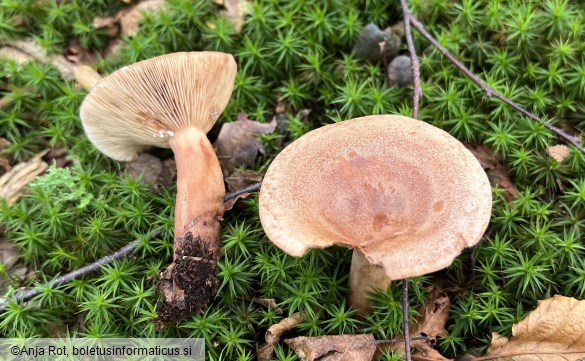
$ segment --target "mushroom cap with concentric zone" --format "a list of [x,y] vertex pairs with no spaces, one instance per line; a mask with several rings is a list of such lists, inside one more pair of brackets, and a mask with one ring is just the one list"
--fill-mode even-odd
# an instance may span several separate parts
[[359,250],[373,264],[382,266],[389,278],[395,280],[427,274],[449,266],[462,249],[476,244],[481,238],[489,222],[492,202],[491,189],[487,176],[474,156],[457,140],[446,132],[424,122],[401,116],[378,115],[363,117],[325,126],[306,134],[286,147],[272,162],[263,181],[259,199],[261,223],[269,239],[277,246],[290,255],[301,256],[310,248],[323,248],[333,245],[341,245]]
[[229,54],[217,52],[186,52],[165,55],[142,61],[120,69],[99,81],[92,89],[81,105],[80,114],[84,128],[90,140],[102,152],[115,160],[128,161],[135,159],[144,149],[153,146],[168,148],[170,138],[182,130],[194,127],[205,133],[209,131],[225,108],[231,96],[236,72],[236,64],[234,58]]

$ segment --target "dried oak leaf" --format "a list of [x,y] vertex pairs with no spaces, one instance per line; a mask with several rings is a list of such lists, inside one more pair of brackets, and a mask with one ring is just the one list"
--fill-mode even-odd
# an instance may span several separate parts
[[[449,317],[451,303],[445,292],[438,285],[431,285],[427,299],[419,311],[420,316],[416,324],[412,325],[410,334],[411,340],[410,345],[417,350],[412,353],[412,360],[419,361],[451,361],[434,349],[437,337],[444,337],[448,335],[445,326]],[[404,354],[405,348],[404,342],[391,342],[380,346],[389,351],[398,351]],[[405,336],[397,336],[397,339],[403,339]],[[415,338],[420,337],[420,339]]]
[[242,164],[247,167],[251,166],[258,153],[264,154],[264,149],[260,140],[260,135],[273,133],[276,127],[276,119],[269,123],[262,123],[249,120],[245,114],[239,113],[237,121],[223,124],[220,132],[214,144],[225,177]]
[[445,292],[437,286],[433,285],[429,291],[428,299],[419,311],[421,317],[418,323],[413,327],[411,331],[413,335],[419,335],[423,334],[434,340],[438,337],[446,337],[448,334],[445,327],[449,317],[451,303]]
[[[339,361],[343,360],[354,361],[371,361],[377,350],[396,351],[405,354],[404,336],[397,336],[394,340],[376,341],[370,333],[363,335],[350,335],[307,337],[299,337],[284,341],[292,347],[302,360]],[[449,314],[451,303],[446,294],[437,286],[432,286],[427,300],[419,312],[421,316],[416,324],[411,326],[411,347],[416,349],[411,356],[413,361],[453,361],[446,358],[433,348],[437,337],[447,335],[445,327]]]
[[512,338],[508,340],[495,333],[491,347],[487,350],[489,355],[473,359],[477,361],[491,360],[506,361],[575,361],[585,359],[585,301],[558,295],[538,302],[538,307],[523,320],[512,327]]
[[465,143],[465,147],[473,154],[480,163],[486,172],[490,181],[492,187],[498,186],[506,191],[505,198],[509,201],[511,201],[519,196],[519,193],[509,177],[509,167],[505,165],[502,157],[500,153],[494,154],[489,146]]
[[377,346],[373,335],[369,334],[361,335],[343,335],[310,337],[298,337],[284,340],[296,353],[302,360],[311,361],[315,360],[324,361],[371,361],[376,353]]

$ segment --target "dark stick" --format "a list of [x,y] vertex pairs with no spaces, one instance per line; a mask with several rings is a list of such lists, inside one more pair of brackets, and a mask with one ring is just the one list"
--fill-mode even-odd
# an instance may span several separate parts
[[[114,261],[126,257],[131,254],[140,242],[140,240],[134,240],[117,251],[98,260],[93,263],[78,269],[59,277],[53,281],[47,283],[43,286],[57,287],[95,271],[101,267]],[[20,302],[28,301],[41,293],[36,287],[25,291],[23,290],[18,291],[14,296],[13,301]],[[0,302],[0,312],[5,310],[5,309],[11,301],[3,298]],[[156,231],[153,235],[153,239],[160,235],[160,231]]]
[[[117,251],[98,260],[88,265],[61,276],[56,279],[45,284],[43,287],[57,287],[95,271],[101,267],[114,261],[129,256],[140,243],[140,240],[134,240]],[[24,302],[33,298],[41,293],[37,288],[17,291],[12,300],[9,300],[5,298],[0,299],[0,312],[4,311],[10,302]],[[255,184],[226,194],[224,198],[224,202],[232,199],[243,193],[250,193],[259,190],[261,183],[255,183]],[[161,231],[155,231],[152,236],[152,238],[156,238],[160,235]]]
[[226,194],[224,198],[224,202],[225,202],[234,198],[235,198],[240,195],[246,193],[250,193],[255,192],[259,190],[261,186],[261,183],[255,183],[251,185]]
[[[412,24],[421,34],[429,42],[454,64],[459,70],[480,87],[488,98],[495,97],[504,103],[532,120],[540,122],[548,129],[574,146],[585,154],[585,149],[580,143],[580,138],[569,134],[559,128],[548,123],[529,111],[512,101],[508,99],[498,92],[490,87],[458,60],[446,49],[438,43],[438,42],[414,16],[406,8],[405,17],[405,29],[407,24]],[[405,0],[400,0],[403,4],[403,12]]]
[[[410,55],[413,78],[413,105],[412,116],[414,119],[418,119],[420,98],[422,94],[422,89],[420,83],[420,65],[414,44],[410,25],[410,21],[412,17],[407,4],[406,0],[401,0],[401,5],[403,13],[404,23],[404,28],[407,45]],[[405,278],[403,281],[403,286],[402,305],[404,324],[404,333],[405,357],[406,361],[411,361],[410,338],[409,318],[408,287],[409,279]]]
[[408,290],[409,278],[405,278],[403,281],[402,307],[403,311],[404,321],[404,332],[405,354],[405,358],[407,361],[411,361],[410,338],[409,320],[408,309],[409,305],[408,294]]
[[406,0],[401,0],[401,3],[404,16],[404,27],[408,50],[410,54],[411,64],[413,75],[413,85],[414,89],[413,100],[413,107],[412,116],[414,119],[418,119],[419,109],[419,102],[422,95],[422,89],[420,83],[420,66],[413,40],[410,25],[410,20],[412,17],[408,8]]

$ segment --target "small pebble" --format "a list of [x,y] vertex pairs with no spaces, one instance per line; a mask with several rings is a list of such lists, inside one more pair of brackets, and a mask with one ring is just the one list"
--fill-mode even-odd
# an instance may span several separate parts
[[375,62],[383,60],[382,51],[383,49],[386,61],[389,61],[397,55],[401,45],[401,39],[389,30],[380,30],[377,25],[370,23],[362,29],[362,31],[352,50],[356,58],[371,62]]
[[409,56],[401,55],[393,59],[391,63],[387,67],[389,86],[398,86],[403,87],[408,85],[412,83],[412,74],[411,61]]

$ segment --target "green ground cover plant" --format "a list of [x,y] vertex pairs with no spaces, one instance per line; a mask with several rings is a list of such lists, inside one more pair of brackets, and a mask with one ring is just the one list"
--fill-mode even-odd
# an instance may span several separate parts
[[[28,304],[11,302],[0,316],[0,334],[5,337],[43,336],[138,337],[204,337],[209,360],[252,360],[268,326],[300,310],[308,313],[295,334],[309,336],[372,332],[377,339],[389,339],[403,332],[399,283],[374,295],[374,313],[362,320],[345,303],[351,251],[340,247],[313,251],[303,258],[292,258],[273,246],[265,237],[258,218],[258,198],[251,197],[226,214],[222,227],[223,257],[220,262],[220,291],[204,313],[157,331],[155,279],[161,269],[172,258],[174,188],[156,190],[124,174],[124,165],[111,160],[96,150],[83,133],[77,110],[87,92],[61,77],[55,66],[34,62],[24,64],[0,59],[0,136],[9,142],[1,154],[13,164],[27,160],[46,148],[66,148],[71,167],[53,167],[29,185],[29,192],[15,204],[0,203],[0,220],[6,240],[18,246],[20,260],[33,271],[25,281],[18,281],[0,264],[0,276],[8,282],[7,297],[22,286],[41,287],[41,293]],[[438,350],[447,357],[461,356],[473,349],[486,350],[493,330],[510,337],[512,325],[522,319],[541,300],[557,294],[585,299],[585,155],[570,145],[568,158],[559,162],[547,154],[547,148],[560,142],[549,130],[494,99],[489,98],[415,31],[414,41],[420,59],[423,94],[419,118],[445,130],[464,142],[489,145],[505,166],[517,195],[501,187],[493,187],[493,219],[480,245],[462,255],[446,271],[410,280],[410,304],[414,320],[430,284],[439,280],[454,304],[447,327],[450,336],[439,339]],[[219,12],[220,6],[205,0],[169,0],[166,10],[146,16],[137,35],[122,38],[120,55],[100,58],[95,66],[102,75],[137,61],[172,52],[210,50],[232,53],[238,64],[234,93],[221,121],[233,121],[241,111],[257,122],[270,122],[278,102],[286,103],[287,128],[262,138],[267,152],[254,163],[254,171],[262,172],[285,144],[324,124],[370,114],[412,114],[412,89],[387,86],[383,65],[362,62],[350,52],[363,26],[372,21],[383,28],[401,20],[400,1],[362,0],[339,1],[253,0],[240,33]],[[490,86],[547,121],[571,133],[580,134],[585,128],[585,6],[564,0],[518,1],[486,0],[478,1],[410,0],[410,10],[444,46]],[[63,53],[71,39],[77,39],[83,49],[100,52],[109,42],[107,30],[91,26],[95,16],[111,16],[128,5],[118,0],[77,1],[0,0],[0,43],[31,37],[49,53]],[[115,251],[135,238],[142,241],[133,256],[103,267],[101,271],[57,288],[41,286],[59,274],[69,272]],[[284,345],[278,346],[273,359],[296,360],[296,355]],[[253,298],[274,299],[283,312],[258,304]],[[383,360],[401,359],[395,354],[385,353]]]

